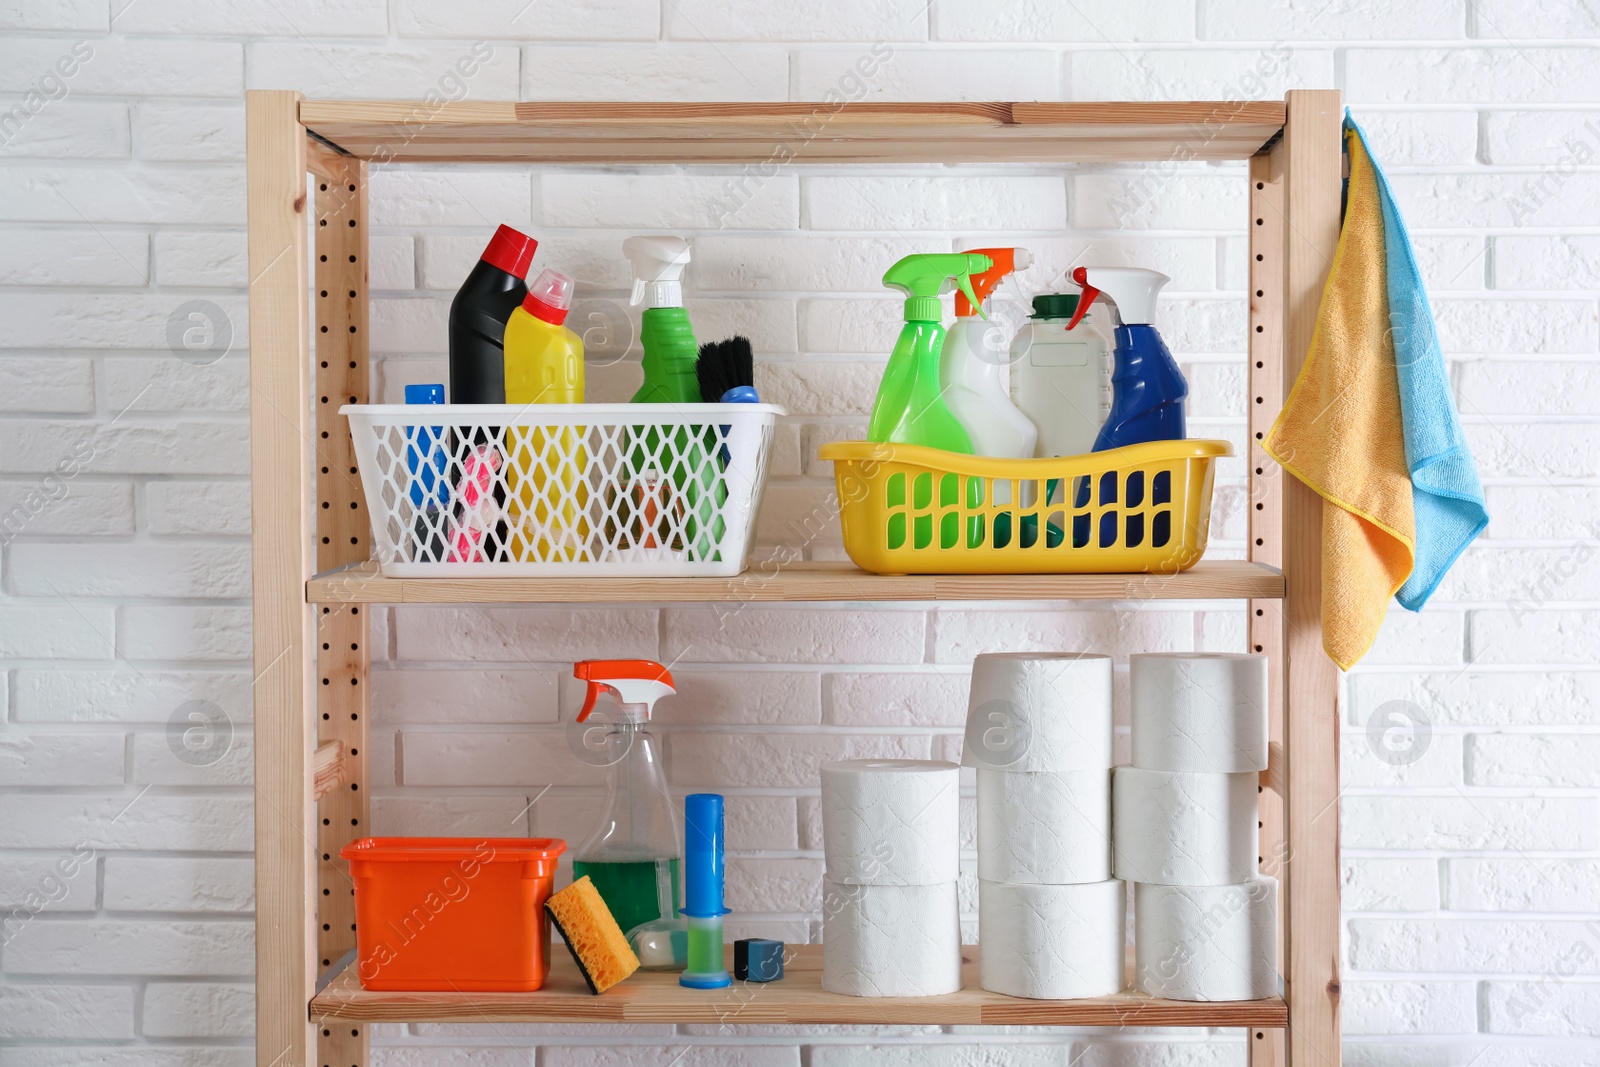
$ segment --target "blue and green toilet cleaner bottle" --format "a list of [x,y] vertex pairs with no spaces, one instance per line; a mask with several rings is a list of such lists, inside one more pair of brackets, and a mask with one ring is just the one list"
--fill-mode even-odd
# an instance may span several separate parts
[[[692,257],[689,242],[678,236],[633,236],[623,242],[623,252],[634,272],[630,305],[646,304],[641,325],[643,383],[631,399],[633,403],[672,404],[699,404],[701,399],[696,371],[699,349],[683,300],[682,276]],[[686,429],[674,432],[669,445],[655,429],[640,429],[640,443],[633,449],[630,469],[637,478],[656,484],[664,482],[673,488],[662,512],[667,529],[654,531],[654,538],[664,545],[681,546],[689,561],[716,560],[721,531],[718,467],[704,440]],[[625,491],[636,496],[635,486],[628,486]]]
[[732,982],[724,963],[724,917],[729,911],[724,905],[725,862],[724,799],[720,794],[689,794],[685,800],[685,903],[682,910],[687,926],[687,956],[685,969],[678,980],[681,986],[699,989],[714,989],[729,986]]
[[[1075,328],[1096,298],[1111,304],[1114,339],[1111,410],[1094,442],[1094,452],[1154,441],[1185,439],[1186,435],[1185,404],[1188,384],[1154,324],[1158,294],[1171,278],[1157,271],[1141,268],[1079,267],[1070,274],[1083,293],[1069,329]],[[1074,545],[1086,544],[1089,536],[1089,514],[1074,516]],[[1087,508],[1092,488],[1085,476],[1074,488],[1074,507]]]

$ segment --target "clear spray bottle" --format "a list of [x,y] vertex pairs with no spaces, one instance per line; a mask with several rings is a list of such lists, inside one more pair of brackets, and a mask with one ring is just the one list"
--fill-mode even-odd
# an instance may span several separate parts
[[574,852],[574,878],[588,875],[624,933],[654,920],[676,918],[679,898],[681,843],[677,814],[668,790],[659,741],[647,728],[655,701],[676,691],[669,670],[649,660],[598,660],[575,663],[574,675],[589,685],[577,722],[587,722],[602,690],[611,692],[620,704],[620,714],[605,729],[603,744],[598,747],[607,761],[607,795],[596,827]]

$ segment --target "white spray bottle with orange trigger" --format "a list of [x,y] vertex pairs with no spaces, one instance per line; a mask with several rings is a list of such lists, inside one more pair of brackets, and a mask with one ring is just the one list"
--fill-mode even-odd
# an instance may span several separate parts
[[1008,274],[1031,267],[1031,254],[1024,248],[984,248],[967,250],[990,258],[994,264],[989,270],[969,276],[977,305],[959,291],[956,297],[956,317],[943,342],[940,361],[940,381],[945,402],[970,435],[975,455],[1014,458],[1033,458],[1038,431],[1033,423],[1013,402],[1002,379],[1002,370],[1010,361],[1009,344],[1002,327],[989,320],[982,305]]
[[659,740],[646,728],[656,701],[675,692],[672,676],[662,664],[646,660],[598,660],[575,663],[574,676],[588,683],[585,701],[575,721],[588,722],[602,692],[609,692],[621,706],[604,726],[593,726],[578,750],[584,761],[607,767],[607,794],[597,826],[573,854],[573,879],[588,875],[624,933],[658,919],[674,919],[678,916],[682,837],[663,767]]

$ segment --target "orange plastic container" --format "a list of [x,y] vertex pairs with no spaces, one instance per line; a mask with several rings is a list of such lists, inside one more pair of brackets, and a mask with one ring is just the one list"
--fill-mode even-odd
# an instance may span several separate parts
[[358,977],[364,989],[386,991],[530,991],[540,989],[548,973],[551,939],[549,922],[544,908],[565,842],[558,839],[407,838],[363,838],[344,847],[339,855],[348,861],[355,890]]

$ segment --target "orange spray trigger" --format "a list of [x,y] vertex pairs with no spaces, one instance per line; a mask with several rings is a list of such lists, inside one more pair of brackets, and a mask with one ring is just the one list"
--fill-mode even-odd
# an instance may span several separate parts
[[1081,266],[1073,269],[1070,276],[1081,288],[1081,295],[1074,314],[1066,328],[1069,332],[1080,323],[1093,301],[1100,295],[1100,291],[1089,284],[1087,280],[1087,268]]
[[603,688],[601,684],[589,681],[584,702],[576,717],[576,721],[581,723],[587,720],[596,705],[599,696]]
[[594,709],[602,689],[610,690],[622,705],[629,720],[648,720],[654,704],[660,697],[677,692],[668,668],[656,662],[647,660],[593,660],[574,663],[574,676],[588,683],[584,702],[576,718],[578,722],[585,722]]
[[961,318],[976,315],[988,319],[981,306],[1006,276],[1018,270],[1024,270],[1032,265],[1031,254],[1024,248],[984,248],[968,250],[968,254],[987,256],[992,262],[990,269],[970,275],[973,299],[969,299],[967,293],[958,289],[956,300],[956,315]]

